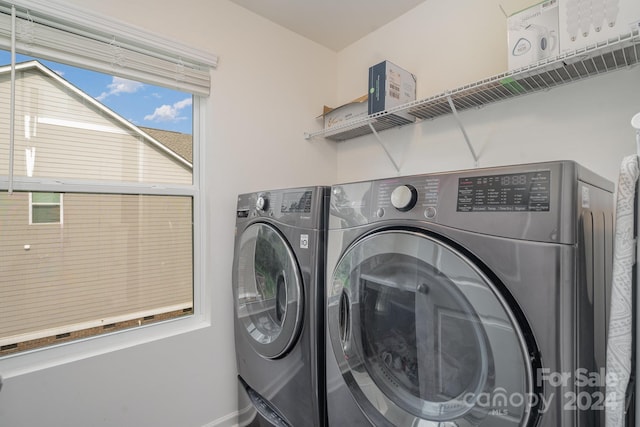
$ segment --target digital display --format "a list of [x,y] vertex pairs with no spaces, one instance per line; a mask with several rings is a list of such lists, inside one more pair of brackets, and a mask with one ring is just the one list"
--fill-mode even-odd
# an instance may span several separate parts
[[303,192],[294,192],[284,193],[281,205],[281,213],[311,213],[312,191],[305,191]]
[[458,185],[457,211],[462,212],[544,212],[550,210],[550,170],[511,174],[480,176],[459,178]]

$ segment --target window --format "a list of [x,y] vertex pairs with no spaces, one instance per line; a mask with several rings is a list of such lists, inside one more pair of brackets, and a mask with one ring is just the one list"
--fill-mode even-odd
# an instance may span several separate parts
[[[208,70],[215,60],[184,48],[178,49],[171,43],[143,44],[114,23],[111,36],[108,25],[52,0],[49,10],[38,11],[0,1],[0,254],[0,357],[60,343],[193,315],[198,309],[199,287],[197,268],[200,228],[200,182],[198,161],[202,100],[209,90]],[[10,55],[12,21],[16,21],[15,66]],[[17,0],[11,3],[29,5],[29,0]]]
[[40,193],[30,193],[30,211],[29,224],[62,224],[63,220],[62,211],[62,194],[58,193]]

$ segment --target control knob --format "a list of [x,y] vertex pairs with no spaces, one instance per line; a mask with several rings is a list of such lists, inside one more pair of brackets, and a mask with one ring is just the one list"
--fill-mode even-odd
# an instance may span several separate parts
[[265,211],[268,209],[269,205],[269,199],[265,196],[263,195],[259,195],[256,201],[256,202],[255,206],[258,211]]
[[397,187],[392,191],[391,196],[391,203],[394,207],[400,211],[405,212],[411,210],[415,205],[417,201],[418,196],[417,191],[414,186],[408,185],[402,185]]

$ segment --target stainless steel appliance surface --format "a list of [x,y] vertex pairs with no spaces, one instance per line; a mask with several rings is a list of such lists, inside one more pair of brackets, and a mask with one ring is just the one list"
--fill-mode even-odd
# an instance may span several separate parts
[[236,214],[236,232],[233,267],[233,278],[235,344],[239,386],[239,401],[252,403],[247,422],[253,426],[272,426],[313,427],[325,425],[324,350],[324,258],[328,193],[329,187],[306,187],[257,192],[239,195]]
[[604,376],[607,315],[612,259],[613,184],[572,161],[549,162],[409,176],[334,185],[331,190],[327,245],[326,367],[328,425],[333,426],[509,427],[514,426],[579,427],[604,425]]

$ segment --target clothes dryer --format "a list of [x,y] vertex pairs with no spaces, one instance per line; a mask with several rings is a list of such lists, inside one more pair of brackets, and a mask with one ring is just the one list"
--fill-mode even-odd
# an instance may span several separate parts
[[236,357],[240,390],[246,394],[255,409],[252,426],[273,426],[316,427],[325,425],[324,352],[324,259],[328,187],[308,187],[242,194],[238,198],[233,273],[234,316]]
[[332,186],[330,204],[327,257],[327,403],[329,426],[511,427],[515,426],[580,427],[601,425],[604,413],[604,378],[607,306],[612,259],[612,184],[572,161],[562,161],[401,177]]

